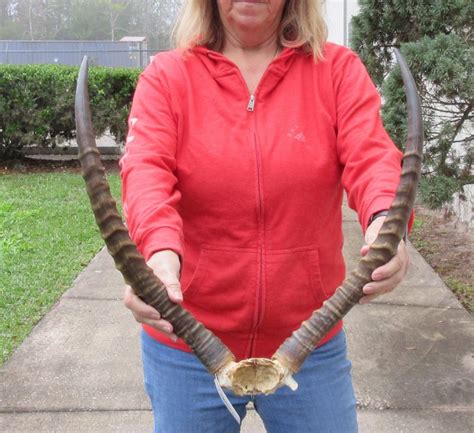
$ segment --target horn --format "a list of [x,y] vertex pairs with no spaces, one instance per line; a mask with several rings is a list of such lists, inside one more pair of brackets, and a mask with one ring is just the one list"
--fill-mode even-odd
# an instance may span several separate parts
[[291,376],[301,368],[304,361],[320,340],[363,296],[362,288],[370,281],[372,272],[387,262],[396,254],[398,245],[404,234],[414,201],[421,168],[423,137],[421,110],[414,80],[401,54],[396,49],[396,53],[406,90],[408,114],[408,133],[406,151],[404,155],[402,172],[394,201],[374,243],[355,269],[331,297],[280,346],[271,359],[253,358],[236,363],[233,355],[225,345],[183,308],[169,300],[164,286],[149,268],[131,240],[118,212],[107,183],[99,152],[96,147],[92,126],[87,88],[87,58],[82,62],[76,92],[76,124],[79,148],[79,156],[88,193],[97,222],[108,249],[126,282],[132,286],[139,297],[157,309],[164,318],[172,323],[176,334],[188,344],[210,373],[215,375],[221,386],[229,388],[237,395],[269,394],[284,385],[296,390],[297,384]]
[[413,77],[404,59],[398,50],[394,50],[405,87],[408,116],[408,135],[399,185],[392,205],[375,241],[371,245],[367,255],[360,259],[357,267],[345,280],[330,299],[326,301],[320,309],[315,311],[310,318],[281,345],[272,358],[277,363],[282,365],[293,373],[297,372],[301,367],[304,361],[324,335],[360,300],[363,295],[362,289],[371,279],[371,275],[374,270],[388,262],[396,253],[399,244],[404,235],[414,202],[421,169],[423,142],[423,132],[421,106]]
[[88,194],[94,214],[102,236],[117,268],[122,274],[126,282],[143,301],[157,309],[163,318],[171,323],[175,332],[189,346],[212,375],[233,362],[235,358],[228,348],[212,333],[183,308],[169,300],[166,289],[163,284],[146,264],[145,260],[130,238],[127,230],[117,210],[115,201],[112,197],[105,174],[105,170],[100,160],[100,154],[95,143],[95,136],[93,131],[87,85],[88,69],[88,60],[85,56],[80,68],[76,91],[75,106],[76,131],[79,150],[79,157]]

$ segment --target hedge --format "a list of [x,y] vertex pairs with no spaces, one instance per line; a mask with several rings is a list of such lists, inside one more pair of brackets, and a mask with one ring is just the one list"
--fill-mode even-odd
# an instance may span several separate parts
[[[78,67],[52,65],[0,65],[0,159],[22,157],[24,146],[36,145],[46,147],[53,147],[60,143],[75,137],[74,113],[74,98]],[[92,67],[89,73],[89,88],[95,133],[98,137],[108,129],[118,143],[123,143],[126,132],[126,120],[140,69]]]

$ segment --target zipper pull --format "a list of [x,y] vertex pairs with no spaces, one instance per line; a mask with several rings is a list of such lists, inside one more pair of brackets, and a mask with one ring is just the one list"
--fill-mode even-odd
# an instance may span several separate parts
[[251,95],[247,106],[247,111],[251,112],[255,111],[254,110],[256,99],[254,95]]

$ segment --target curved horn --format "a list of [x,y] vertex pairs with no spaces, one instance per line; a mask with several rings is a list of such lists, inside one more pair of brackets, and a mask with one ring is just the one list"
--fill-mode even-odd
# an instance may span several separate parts
[[375,241],[371,245],[368,254],[360,259],[358,266],[346,279],[330,299],[326,301],[320,309],[315,311],[310,318],[281,345],[272,358],[294,373],[300,369],[304,361],[324,335],[357,303],[363,295],[362,289],[371,279],[371,275],[374,270],[386,263],[396,254],[399,243],[404,235],[414,202],[421,168],[423,144],[423,132],[421,108],[414,80],[406,63],[399,51],[394,50],[400,67],[406,93],[408,117],[408,132],[407,141],[400,181],[393,203]]
[[76,124],[79,148],[79,155],[88,192],[93,210],[102,235],[117,267],[138,296],[157,309],[164,318],[172,323],[176,334],[188,344],[211,374],[215,374],[220,384],[231,389],[238,395],[263,393],[269,394],[285,384],[295,390],[297,386],[291,375],[300,369],[304,361],[320,340],[363,296],[362,289],[371,279],[372,271],[386,263],[395,255],[400,241],[404,234],[414,201],[421,168],[423,137],[421,110],[414,80],[402,56],[396,49],[396,53],[406,90],[408,114],[408,136],[400,181],[394,201],[374,243],[370,247],[369,252],[360,261],[356,268],[330,298],[282,344],[271,359],[250,359],[235,363],[233,355],[222,342],[179,305],[170,302],[163,285],[149,268],[131,240],[118,212],[108,186],[95,142],[92,126],[87,88],[87,57],[83,62],[80,70],[76,94]]
[[76,91],[75,106],[75,114],[79,156],[88,193],[93,211],[102,236],[113,259],[117,268],[122,274],[126,282],[133,287],[134,292],[145,302],[158,310],[163,318],[169,321],[173,326],[174,331],[193,351],[212,375],[216,373],[234,361],[234,356],[224,344],[181,306],[170,301],[163,284],[146,264],[144,258],[138,251],[120,217],[106,179],[105,170],[100,160],[100,154],[96,146],[92,124],[87,85],[88,67],[87,57],[85,56],[80,68]]

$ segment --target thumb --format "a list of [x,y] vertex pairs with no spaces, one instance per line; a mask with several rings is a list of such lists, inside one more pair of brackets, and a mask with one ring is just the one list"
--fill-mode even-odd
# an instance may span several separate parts
[[375,240],[377,236],[377,232],[369,227],[370,228],[366,231],[365,238],[365,243],[366,244],[361,247],[360,252],[361,256],[365,256],[368,252],[370,248],[370,246]]
[[369,245],[373,243],[376,239],[381,228],[386,218],[385,216],[382,216],[377,218],[370,224],[365,233],[365,241],[367,245]]
[[171,301],[177,303],[181,303],[183,300],[180,283],[176,275],[172,273],[167,273],[159,277],[165,286]]
[[154,254],[147,263],[153,270],[156,275],[164,284],[169,296],[170,300],[176,303],[182,302],[183,298],[181,290],[181,286],[179,281],[180,265],[180,261],[178,256],[174,251],[168,250],[160,250]]

